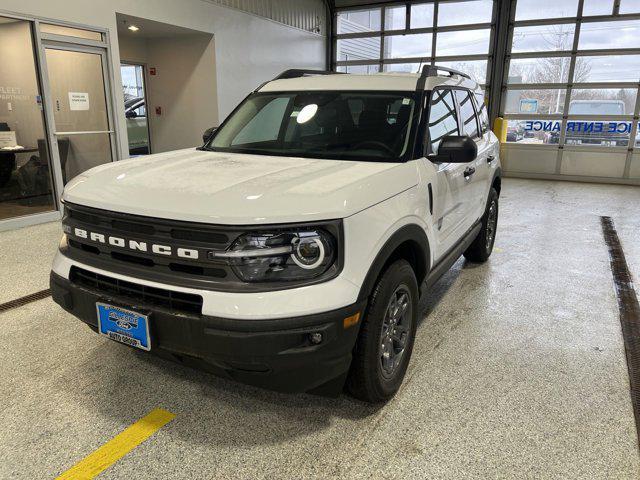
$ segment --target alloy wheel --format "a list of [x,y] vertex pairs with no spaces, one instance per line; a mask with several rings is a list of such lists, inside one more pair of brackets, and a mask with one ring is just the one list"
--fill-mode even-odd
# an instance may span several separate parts
[[380,338],[380,360],[382,371],[382,375],[387,379],[393,378],[398,370],[409,342],[409,337],[411,333],[412,313],[411,295],[408,289],[405,285],[400,285],[396,289],[391,297],[384,316]]

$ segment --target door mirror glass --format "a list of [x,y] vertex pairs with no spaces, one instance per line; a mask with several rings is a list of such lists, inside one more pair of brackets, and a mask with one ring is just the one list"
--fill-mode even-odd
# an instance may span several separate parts
[[217,127],[212,127],[205,130],[205,131],[202,138],[204,143],[207,143],[208,141],[215,132],[217,129]]
[[440,143],[437,154],[431,155],[428,157],[431,161],[439,163],[467,163],[476,159],[477,155],[477,144],[470,136],[452,136],[445,136]]

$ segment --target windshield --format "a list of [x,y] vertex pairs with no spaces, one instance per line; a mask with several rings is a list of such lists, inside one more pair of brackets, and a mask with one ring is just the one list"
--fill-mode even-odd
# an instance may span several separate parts
[[401,161],[407,152],[414,110],[414,93],[358,92],[276,92],[252,94],[226,121],[204,148],[219,151],[283,156],[374,161]]
[[624,104],[620,102],[594,101],[585,101],[583,102],[571,102],[569,110],[570,114],[609,115],[624,115]]

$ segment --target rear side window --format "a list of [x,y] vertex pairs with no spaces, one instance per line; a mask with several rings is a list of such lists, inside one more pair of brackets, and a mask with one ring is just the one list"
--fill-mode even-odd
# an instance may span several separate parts
[[460,113],[463,129],[463,135],[467,135],[472,138],[476,138],[479,136],[478,125],[475,112],[470,93],[464,90],[455,90],[455,92],[458,102]]
[[430,105],[428,122],[429,138],[428,153],[437,153],[438,147],[444,137],[450,135],[459,135],[458,124],[455,105],[451,90],[439,89],[433,91]]
[[484,100],[484,96],[481,94],[475,94],[478,108],[478,115],[480,123],[482,135],[489,131],[489,121],[487,111],[487,107]]

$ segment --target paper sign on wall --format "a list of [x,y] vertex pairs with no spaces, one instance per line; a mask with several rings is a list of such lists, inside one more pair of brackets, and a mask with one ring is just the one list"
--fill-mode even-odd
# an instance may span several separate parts
[[70,110],[75,111],[85,110],[89,110],[90,105],[89,100],[89,94],[81,92],[68,92],[69,100]]
[[9,148],[16,147],[17,144],[16,139],[16,131],[0,131],[0,148]]

